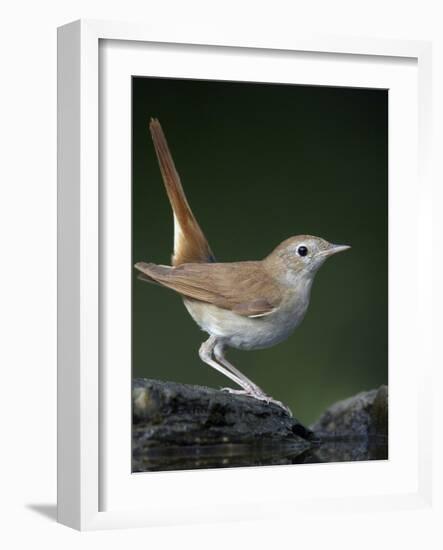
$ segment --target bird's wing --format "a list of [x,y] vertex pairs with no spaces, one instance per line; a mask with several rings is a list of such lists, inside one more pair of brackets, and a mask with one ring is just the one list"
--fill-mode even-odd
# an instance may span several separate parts
[[221,308],[230,310],[240,315],[250,317],[261,317],[271,313],[280,305],[281,297],[279,289],[272,279],[264,270],[261,262],[249,262],[193,264],[184,264],[177,267],[161,266],[150,263],[139,262],[135,266],[145,277],[173,290],[186,297],[215,305]]
[[175,266],[191,262],[211,262],[215,260],[207,240],[196,219],[190,207],[185,194],[166,139],[158,119],[151,119],[150,130],[166,191],[173,211],[174,221],[174,250],[171,263]]

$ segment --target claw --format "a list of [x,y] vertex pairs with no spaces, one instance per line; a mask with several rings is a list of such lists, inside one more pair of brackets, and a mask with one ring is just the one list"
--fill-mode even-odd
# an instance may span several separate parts
[[273,403],[280,407],[291,417],[293,417],[293,415],[291,409],[278,400],[270,399],[269,403]]

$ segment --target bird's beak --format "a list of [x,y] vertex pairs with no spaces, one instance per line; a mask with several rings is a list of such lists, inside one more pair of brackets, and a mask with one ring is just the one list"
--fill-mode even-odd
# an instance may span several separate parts
[[329,248],[321,253],[322,256],[327,256],[327,257],[346,250],[352,248],[348,245],[343,245],[331,244]]

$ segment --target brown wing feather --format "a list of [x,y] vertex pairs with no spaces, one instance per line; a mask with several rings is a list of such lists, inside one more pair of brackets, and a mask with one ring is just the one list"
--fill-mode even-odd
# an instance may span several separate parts
[[264,270],[260,262],[247,262],[200,264],[185,264],[175,268],[140,262],[135,267],[147,277],[173,290],[186,297],[213,304],[224,309],[228,309],[240,315],[252,317],[267,315],[277,308],[281,300],[281,292],[279,288]]
[[214,257],[207,240],[191,210],[185,194],[162,128],[157,119],[150,119],[150,130],[167,194],[174,214],[174,251],[171,264],[175,266],[191,262],[214,262]]

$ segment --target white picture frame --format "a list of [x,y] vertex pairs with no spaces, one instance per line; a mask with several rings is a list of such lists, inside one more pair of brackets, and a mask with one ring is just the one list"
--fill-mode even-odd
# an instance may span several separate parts
[[[411,148],[401,168],[400,151],[390,150],[400,171],[390,174],[396,182],[402,174],[404,189],[398,184],[396,199],[404,195],[403,205],[390,197],[390,232],[395,239],[408,223],[417,229],[417,238],[430,232],[432,185],[429,177],[431,48],[429,43],[337,37],[304,36],[263,39],[247,33],[241,39],[225,33],[210,40],[203,34],[187,36],[186,31],[170,33],[158,26],[154,29],[142,25],[96,21],[78,21],[59,28],[58,36],[58,90],[58,214],[59,224],[58,257],[59,300],[58,309],[58,518],[61,523],[81,530],[268,517],[302,511],[320,511],[332,503],[336,510],[371,510],[426,507],[431,505],[432,489],[431,465],[430,400],[432,359],[425,319],[430,319],[430,289],[420,268],[413,276],[413,304],[417,313],[417,325],[392,336],[402,343],[414,329],[415,338],[401,360],[412,361],[419,349],[422,367],[418,373],[408,368],[401,388],[417,403],[409,408],[410,420],[417,428],[416,453],[404,469],[393,460],[388,464],[359,465],[358,469],[349,464],[323,465],[321,470],[305,469],[303,478],[287,467],[236,469],[220,471],[180,472],[132,475],[125,470],[130,450],[120,443],[121,455],[115,444],[120,430],[129,430],[129,385],[126,406],[123,392],[113,402],[112,430],[114,441],[109,443],[109,410],[105,404],[122,384],[118,373],[103,387],[99,342],[102,320],[102,302],[109,297],[100,287],[100,265],[103,260],[103,231],[110,229],[99,224],[99,213],[103,207],[114,209],[122,197],[115,196],[103,206],[100,184],[100,45],[107,41],[128,46],[124,55],[131,56],[131,46],[156,44],[157,53],[150,53],[152,63],[161,56],[161,44],[175,44],[175,51],[194,45],[195,58],[194,77],[202,74],[203,64],[198,58],[199,51],[210,57],[214,51],[228,51],[232,59],[260,53],[281,56],[283,73],[290,53],[303,52],[312,56],[329,56],[343,61],[343,75],[354,62],[363,62],[372,79],[394,78],[396,63],[411,60],[419,89],[405,95],[405,101],[413,102],[419,122],[411,120],[412,135],[403,145]],[[226,484],[250,486],[232,501],[221,492]],[[394,298],[399,305],[405,288],[391,258],[391,276],[399,282]],[[373,492],[368,488],[373,479],[393,479],[383,493],[375,483]],[[432,254],[431,241],[423,238],[421,253],[424,259]],[[316,80],[313,75],[307,77],[312,84],[331,83],[336,76],[329,75]],[[136,493],[145,493],[149,486],[151,504],[141,505]],[[160,495],[175,490],[177,494],[174,508]],[[289,494],[285,489],[289,479],[297,484],[299,494]],[[376,60],[384,60],[391,65],[384,78]],[[103,485],[115,484],[111,498],[104,499]],[[405,410],[405,403],[396,394],[394,385],[394,403]],[[363,476],[368,480],[367,488],[355,489]],[[173,68],[166,75],[184,76]],[[127,127],[120,126],[122,139],[127,135]],[[395,427],[396,418],[390,412],[390,424]],[[121,254],[129,241],[123,237]],[[111,451],[116,460],[105,462]],[[285,502],[285,507],[275,507],[276,501]],[[318,487],[312,486],[312,479],[318,477]],[[195,501],[189,496],[192,485]],[[253,492],[259,481],[260,491]],[[218,502],[211,502],[215,493]]]

